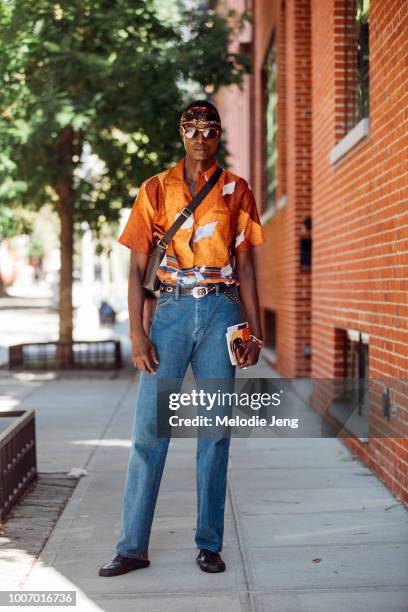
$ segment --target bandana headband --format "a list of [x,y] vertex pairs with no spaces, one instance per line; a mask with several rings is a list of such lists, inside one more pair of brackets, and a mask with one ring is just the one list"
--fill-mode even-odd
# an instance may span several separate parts
[[184,112],[181,118],[181,126],[190,125],[197,127],[214,126],[221,127],[221,121],[218,113],[215,109],[205,106],[198,106],[191,107]]

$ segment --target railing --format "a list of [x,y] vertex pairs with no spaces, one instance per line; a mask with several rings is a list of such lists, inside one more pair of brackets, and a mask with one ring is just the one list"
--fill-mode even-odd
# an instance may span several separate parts
[[35,411],[10,411],[0,412],[0,417],[19,417],[0,434],[0,520],[4,519],[6,515],[37,474],[35,427]]
[[104,340],[100,341],[76,341],[63,343],[55,342],[31,343],[9,346],[9,369],[15,369],[19,368],[40,369],[118,369],[122,367],[121,345],[119,340]]

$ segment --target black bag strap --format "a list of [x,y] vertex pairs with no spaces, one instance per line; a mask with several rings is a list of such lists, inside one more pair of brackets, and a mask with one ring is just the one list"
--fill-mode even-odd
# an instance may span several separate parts
[[181,226],[191,215],[198,206],[209,193],[217,182],[223,171],[221,167],[217,166],[216,170],[211,176],[202,189],[197,193],[188,206],[181,211],[180,215],[159,241],[166,248],[176,232]]

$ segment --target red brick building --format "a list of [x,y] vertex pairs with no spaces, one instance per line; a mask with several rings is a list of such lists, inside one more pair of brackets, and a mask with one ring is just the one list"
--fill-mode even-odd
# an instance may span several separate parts
[[247,79],[243,93],[238,88],[222,91],[217,98],[229,138],[232,168],[249,179],[256,197],[267,241],[256,249],[257,271],[267,355],[282,376],[327,379],[346,376],[362,380],[381,379],[374,424],[379,437],[344,439],[397,495],[408,503],[408,391],[395,383],[408,381],[408,6],[405,0],[228,0],[217,4],[220,11],[227,7],[253,10],[253,26],[242,34],[241,46],[253,54],[253,74]]

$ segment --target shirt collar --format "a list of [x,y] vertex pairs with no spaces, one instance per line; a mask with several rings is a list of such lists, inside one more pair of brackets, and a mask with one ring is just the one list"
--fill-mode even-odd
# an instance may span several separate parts
[[[185,156],[170,170],[168,176],[174,179],[183,183],[184,182]],[[215,157],[210,167],[198,174],[198,184],[208,181],[211,176],[215,171],[218,165]]]

